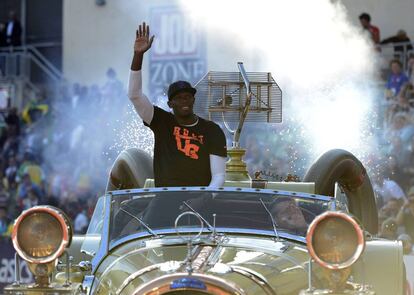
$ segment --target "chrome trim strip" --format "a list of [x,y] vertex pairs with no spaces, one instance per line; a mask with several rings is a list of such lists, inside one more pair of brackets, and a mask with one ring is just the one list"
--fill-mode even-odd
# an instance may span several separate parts
[[[134,291],[133,295],[151,294],[161,294],[170,293],[170,289],[169,286],[171,282],[177,279],[189,277],[187,273],[176,273],[162,276],[152,280],[142,285]],[[229,293],[237,295],[247,295],[244,290],[239,287],[234,283],[228,280],[219,277],[203,274],[195,273],[190,276],[196,279],[201,280],[208,286],[217,287],[224,290]]]
[[154,270],[160,268],[161,265],[165,263],[165,262],[157,264],[148,266],[133,273],[128,276],[121,285],[118,289],[115,294],[119,294],[126,288],[128,284],[136,278],[146,273]]
[[101,236],[102,238],[99,249],[96,254],[92,259],[91,261],[92,265],[92,274],[94,274],[99,265],[103,259],[104,259],[108,252],[109,248],[109,234],[110,218],[111,202],[112,198],[111,197],[111,193],[110,193],[106,195],[105,194],[104,207],[104,215],[108,218],[103,218],[104,224],[103,222],[102,234]]
[[207,263],[207,265],[215,265],[219,260],[222,254],[224,249],[221,245],[217,245],[214,249],[212,253],[209,257]]
[[91,275],[85,275],[84,279],[82,283],[82,289],[85,293],[86,294],[91,294],[92,286],[95,276]]
[[[216,228],[216,231],[220,233],[235,234],[239,234],[243,236],[253,235],[260,236],[265,236],[274,239],[274,232],[271,230],[268,231],[264,230],[258,230],[238,228]],[[150,241],[158,241],[151,235],[146,232],[142,232],[124,237],[120,239],[115,242],[110,244],[109,251],[119,246],[132,240],[141,239],[150,239]],[[293,240],[301,243],[306,244],[306,238],[301,236],[288,233],[284,232],[279,232],[279,237],[289,240]],[[164,237],[159,240],[160,242],[158,246],[171,245],[186,244],[181,240],[177,241],[173,242],[169,239],[162,241]],[[162,229],[153,231],[159,235],[176,235],[175,229]],[[186,229],[181,232],[186,233],[192,233],[190,232],[198,233],[200,228],[194,228],[192,229]],[[208,237],[200,239],[200,243],[201,242],[209,244],[215,244]],[[203,233],[207,235],[211,234],[210,230],[204,229]]]
[[[248,248],[254,251],[260,251],[264,253],[264,254],[277,255],[281,258],[282,258],[290,262],[294,265],[300,268],[306,272],[307,272],[307,270],[305,266],[298,260],[294,258],[294,257],[283,252],[273,250],[253,245],[252,245]],[[223,248],[228,247],[242,247],[246,248],[249,246],[237,244],[233,244],[229,243],[230,244],[222,245]]]
[[[146,247],[135,249],[121,256],[119,256],[110,263],[102,273],[100,277],[102,278],[106,276],[107,273],[111,270],[113,266],[121,260],[127,258],[140,252],[158,247],[159,246],[155,246],[151,247]],[[186,257],[183,257],[183,262],[185,258]]]
[[191,266],[193,271],[197,272],[200,271],[201,268],[205,266],[205,265],[212,253],[214,248],[211,246],[202,246],[201,250],[192,258],[192,262]]
[[307,199],[326,201],[331,201],[332,197],[314,194],[305,193],[301,192],[294,192],[278,190],[266,189],[249,188],[231,187],[211,188],[203,187],[157,187],[155,188],[133,189],[112,191],[108,193],[116,197],[119,195],[132,194],[141,194],[155,192],[153,193],[164,192],[177,192],[188,191],[211,192],[235,192],[256,193],[274,195],[280,195],[289,196]]
[[239,266],[230,266],[233,272],[237,273],[251,280],[261,287],[266,294],[269,295],[276,295],[275,291],[273,289],[266,279],[260,274],[247,268]]

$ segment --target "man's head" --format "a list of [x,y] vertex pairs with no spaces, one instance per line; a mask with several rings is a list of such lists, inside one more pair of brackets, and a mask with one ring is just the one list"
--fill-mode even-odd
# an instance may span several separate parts
[[362,13],[359,17],[360,22],[361,24],[365,29],[369,28],[371,20],[371,18],[369,14],[367,13]]
[[409,118],[407,117],[408,115],[403,113],[399,113],[395,115],[393,119],[393,126],[392,126],[394,130],[399,130],[406,126],[409,122]]
[[30,162],[34,162],[35,158],[35,156],[32,149],[28,148],[26,148],[23,154],[23,160],[26,161]]
[[301,209],[297,205],[295,200],[287,197],[279,197],[274,201],[272,205],[271,212],[274,217],[278,227],[285,229],[298,231],[303,232],[307,230],[307,224]]
[[16,20],[16,15],[15,11],[10,11],[9,14],[9,20]]
[[401,73],[402,65],[400,61],[398,60],[393,60],[390,62],[390,66],[392,73],[397,75]]
[[0,219],[3,219],[7,217],[8,203],[9,198],[3,194],[3,191],[0,196]]
[[18,111],[16,107],[12,107],[9,112],[9,115],[17,115]]
[[381,237],[392,240],[396,239],[397,235],[398,226],[396,221],[394,218],[390,217],[391,218],[387,218],[382,224],[381,229]]
[[403,30],[399,30],[397,33],[397,37],[401,40],[405,40],[407,37],[407,33]]
[[26,172],[26,174],[25,172],[22,178],[22,182],[26,185],[31,185],[32,183],[29,173]]
[[414,70],[414,54],[411,54],[409,57],[407,64],[407,68],[412,70],[413,72]]
[[8,166],[15,166],[17,164],[16,159],[17,158],[13,155],[10,155],[8,159]]
[[30,199],[32,201],[38,200],[38,195],[36,191],[32,188],[29,188],[27,192],[27,196],[29,200]]
[[7,217],[7,206],[4,204],[0,204],[0,219],[5,219],[3,218]]
[[383,207],[382,210],[384,214],[386,214],[387,217],[392,216],[396,216],[401,206],[401,201],[393,197],[391,197],[388,201]]
[[190,83],[185,81],[176,81],[169,86],[168,91],[168,106],[173,109],[175,116],[185,117],[193,115],[193,105],[194,105],[196,89],[192,87]]
[[109,79],[115,79],[116,77],[116,73],[114,69],[113,68],[109,68],[106,73],[106,74]]

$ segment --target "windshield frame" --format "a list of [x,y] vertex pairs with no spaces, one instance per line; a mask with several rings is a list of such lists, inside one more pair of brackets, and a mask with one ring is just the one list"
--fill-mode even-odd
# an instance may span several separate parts
[[[161,237],[157,238],[153,238],[153,236],[145,231],[123,237],[117,240],[110,245],[109,250],[110,251],[115,248],[122,244],[126,243],[132,240],[145,239],[163,240],[168,238],[174,236],[175,239],[178,238],[177,233],[175,229],[162,229],[160,230],[155,230],[155,232]],[[216,230],[218,234],[238,235],[261,236],[274,240],[275,236],[273,231],[269,230],[260,230],[240,228],[231,228],[217,227]],[[282,231],[278,236],[283,239],[294,240],[301,243],[306,244],[306,237]],[[195,241],[207,240],[207,236],[211,236],[211,232],[207,229],[205,227],[202,231],[201,237]],[[179,232],[186,234],[191,233],[197,234],[200,232],[200,228],[193,228],[191,229],[186,229]],[[162,241],[161,243],[157,243],[157,245],[163,245]],[[181,244],[187,244],[183,240]]]
[[[282,196],[315,201],[320,201],[329,203],[332,199],[332,197],[314,194],[267,189],[262,189],[230,187],[221,188],[191,187],[171,187],[167,188],[151,188],[114,191],[108,193],[112,199],[127,195],[134,195],[135,198],[141,194],[145,197],[149,193],[168,192],[182,192],[187,191],[198,192],[210,192],[214,193],[233,192],[247,193],[262,194],[267,196],[276,194]],[[233,227],[233,228],[217,227],[217,232],[224,233],[249,235],[247,234],[263,236],[275,237],[274,231],[270,230],[249,229]],[[107,242],[109,243],[107,249],[110,251],[116,247],[131,240],[139,239],[156,238],[150,232],[143,231],[125,236],[113,241],[108,238]],[[305,237],[287,232],[281,230],[279,233],[280,237],[295,240],[302,243],[305,243]],[[158,235],[167,235],[176,234],[174,227],[167,229],[154,229],[154,233]],[[189,233],[193,232],[197,232],[201,229],[195,227],[188,230]],[[209,230],[205,229],[202,234],[212,234]]]

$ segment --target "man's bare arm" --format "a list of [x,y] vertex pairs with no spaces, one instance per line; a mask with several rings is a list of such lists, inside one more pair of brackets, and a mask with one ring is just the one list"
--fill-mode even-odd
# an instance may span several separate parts
[[136,37],[134,45],[134,54],[131,65],[131,69],[129,77],[128,90],[128,96],[133,104],[138,114],[145,123],[150,124],[152,120],[154,112],[154,108],[152,104],[147,97],[143,94],[142,89],[142,73],[141,73],[143,58],[146,51],[149,50],[152,44],[154,37],[155,36],[149,37],[149,27],[144,23],[138,27],[140,28],[136,32]]

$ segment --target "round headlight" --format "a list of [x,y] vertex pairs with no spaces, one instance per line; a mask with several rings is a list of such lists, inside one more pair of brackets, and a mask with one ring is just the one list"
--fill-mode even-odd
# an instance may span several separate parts
[[47,263],[52,261],[59,257],[70,243],[72,235],[72,231],[69,223],[64,213],[58,209],[50,206],[38,206],[25,211],[18,217],[13,228],[12,237],[14,247],[17,253],[25,260],[32,263]]
[[342,269],[351,266],[361,255],[365,246],[364,233],[358,222],[351,216],[342,212],[325,212],[314,219],[310,225],[306,237],[308,250],[313,259],[322,266],[331,269]]

